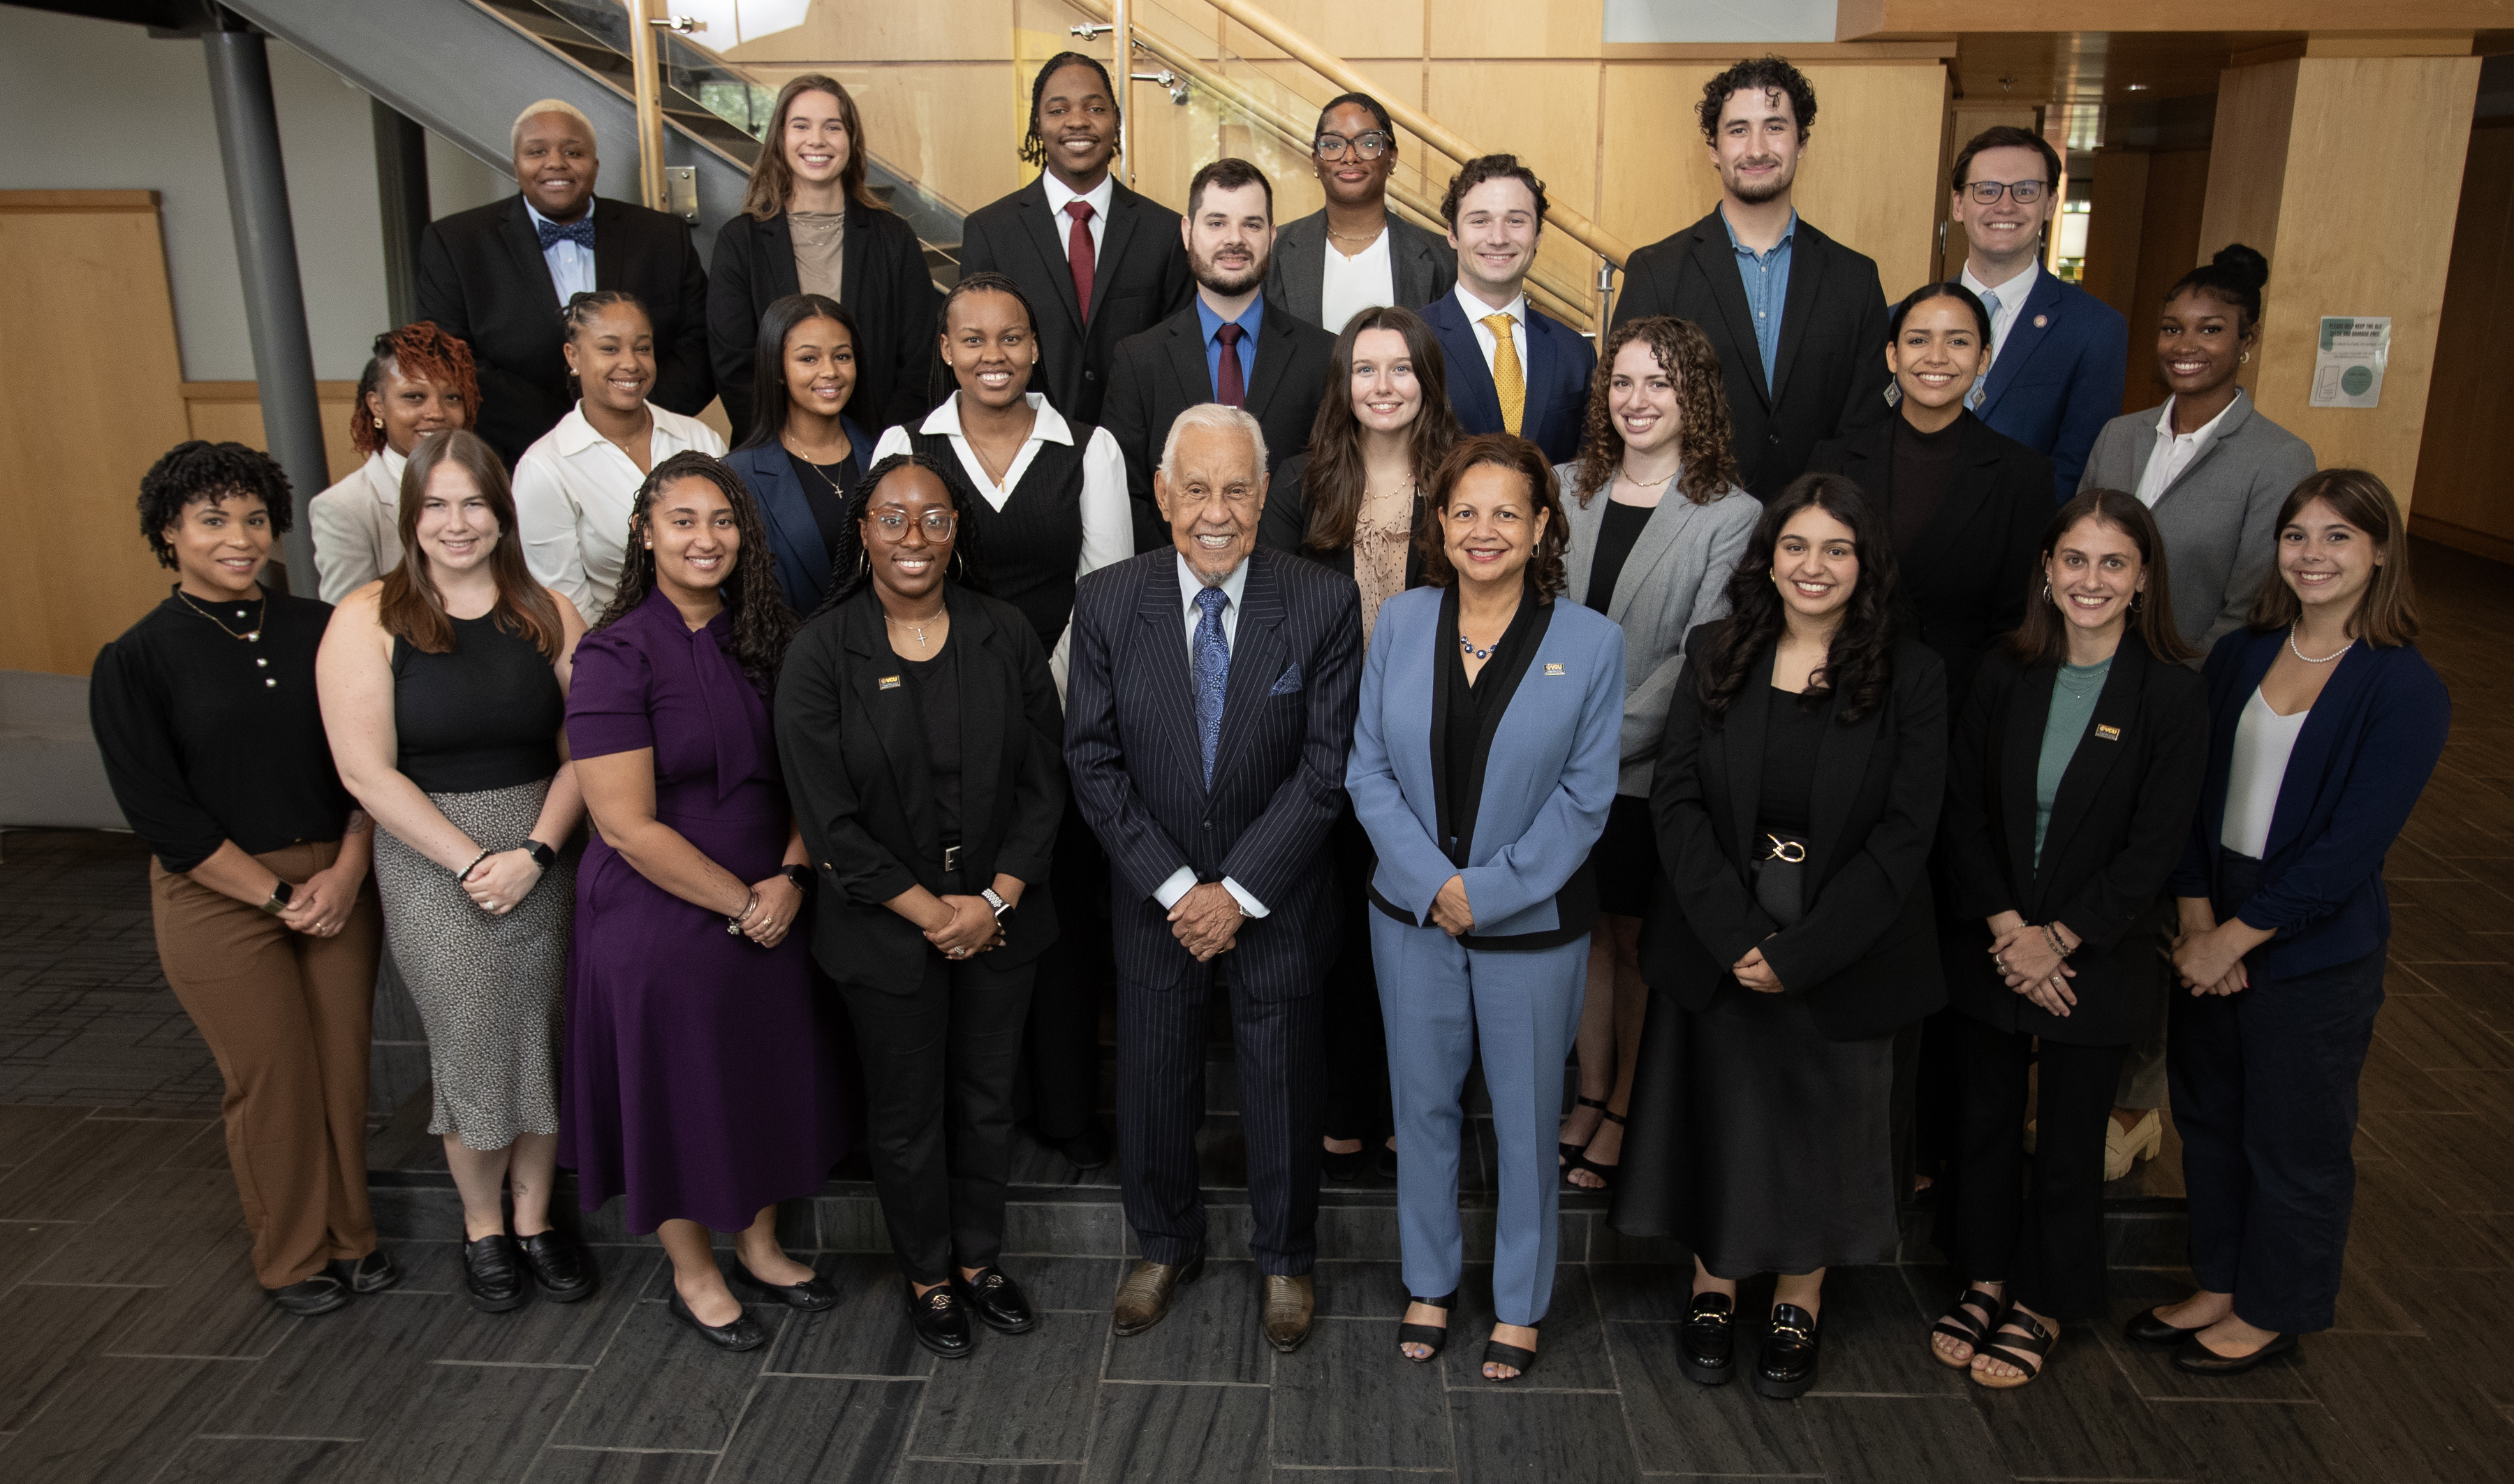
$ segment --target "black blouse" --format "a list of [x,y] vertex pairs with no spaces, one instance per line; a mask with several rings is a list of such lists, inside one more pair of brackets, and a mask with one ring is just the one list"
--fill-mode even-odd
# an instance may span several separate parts
[[1584,604],[1602,616],[1607,613],[1621,572],[1638,538],[1650,519],[1654,507],[1614,502],[1609,499],[1600,529]]
[[853,454],[834,464],[819,464],[806,460],[788,449],[788,457],[806,499],[825,548],[824,560],[834,560],[838,541],[846,523],[847,497],[859,475]]
[[1885,501],[1893,547],[1899,555],[1912,551],[1942,502],[1961,450],[1963,416],[1936,433],[1923,433],[1900,416],[1894,419],[1888,492]]
[[565,702],[550,662],[530,637],[505,629],[495,612],[473,619],[453,619],[454,649],[442,655],[426,653],[396,636],[390,662],[395,683],[396,767],[416,785],[426,793],[464,793],[493,790],[549,779],[559,767],[557,741],[565,721]]
[[1823,692],[1811,698],[1770,687],[1757,817],[1758,829],[1804,837],[1811,831],[1811,795],[1823,733],[1832,710]]
[[[356,804],[339,780],[320,715],[315,687],[315,655],[332,611],[330,605],[308,598],[273,594],[263,603],[195,604],[174,594],[100,653],[90,688],[91,723],[117,801],[130,824],[167,871],[190,871],[229,840],[251,855],[304,842],[339,840]],[[243,638],[259,622],[260,640]]]
[[901,660],[915,698],[926,745],[929,778],[936,813],[939,838],[947,848],[962,841],[961,797],[962,748],[957,646],[948,639],[942,651],[928,661]]

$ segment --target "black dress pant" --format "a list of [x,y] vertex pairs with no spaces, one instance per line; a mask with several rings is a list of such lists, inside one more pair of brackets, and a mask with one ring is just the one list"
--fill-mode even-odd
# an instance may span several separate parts
[[869,1158],[895,1252],[908,1277],[918,1283],[944,1283],[954,1263],[977,1268],[994,1263],[1000,1253],[1010,1157],[1012,1096],[1034,964],[994,969],[984,954],[956,963],[928,948],[922,981],[907,995],[853,983],[841,986],[861,1053],[869,1100]]
[[1061,936],[1039,955],[1030,1005],[1025,1049],[1030,1087],[1031,1122],[1042,1140],[1061,1143],[1093,1129],[1098,1117],[1101,1010],[1115,977],[1106,888],[1111,867],[1093,830],[1071,799],[1052,853],[1051,878],[1057,885]]
[[1385,1026],[1378,994],[1370,940],[1368,885],[1376,858],[1348,802],[1329,838],[1336,874],[1339,943],[1322,983],[1322,1014],[1326,1076],[1324,1133],[1330,1138],[1373,1143],[1393,1128]]
[[[2042,1040],[2038,1056],[2033,1035],[2000,1029],[1968,1014],[1945,1017],[1962,1096],[1960,1138],[1940,1197],[1934,1241],[1948,1254],[1961,1281],[2004,1281],[2008,1298],[2047,1317],[2064,1321],[2101,1318],[2105,1307],[2105,1252],[2102,1210],[2106,1127],[2126,1045],[2091,1047]],[[2029,1066],[2038,1065],[2037,1143],[2028,1189],[2021,1146]]]

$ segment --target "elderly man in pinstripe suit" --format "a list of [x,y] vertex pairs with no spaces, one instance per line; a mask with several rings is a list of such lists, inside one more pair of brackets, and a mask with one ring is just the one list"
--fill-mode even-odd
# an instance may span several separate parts
[[1336,935],[1325,839],[1338,813],[1363,653],[1357,589],[1349,578],[1255,543],[1268,465],[1260,424],[1242,411],[1209,403],[1186,410],[1169,429],[1153,488],[1174,543],[1090,575],[1078,584],[1073,618],[1066,752],[1076,798],[1111,859],[1117,998],[1117,1139],[1126,1211],[1145,1253],[1115,1299],[1115,1333],[1137,1335],[1164,1318],[1177,1286],[1201,1275],[1205,1225],[1194,1139],[1202,1114],[1205,1003],[1218,958],[1227,953],[1256,1258],[1266,1288],[1261,1327],[1278,1350],[1294,1349],[1310,1331],[1321,1111],[1320,984]]

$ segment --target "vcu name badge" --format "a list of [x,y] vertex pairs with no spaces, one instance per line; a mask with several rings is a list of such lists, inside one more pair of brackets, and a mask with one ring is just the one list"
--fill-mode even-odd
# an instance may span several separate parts
[[877,682],[879,690],[886,691],[900,688],[902,684],[902,676],[894,674],[889,676],[879,677]]
[[2100,740],[2116,742],[2121,741],[2121,729],[2116,726],[2098,724],[2094,729],[2094,736]]
[[1566,673],[1563,664],[1557,662],[1547,662],[1544,666],[1544,674],[1549,677],[1561,677]]

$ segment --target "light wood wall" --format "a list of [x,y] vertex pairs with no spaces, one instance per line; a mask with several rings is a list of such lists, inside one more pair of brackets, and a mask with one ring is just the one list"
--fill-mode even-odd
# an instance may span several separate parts
[[2471,131],[2418,460],[2417,490],[2412,527],[2416,533],[2503,561],[2514,562],[2514,420],[2506,415],[2514,382],[2514,282],[2505,269],[2514,259],[2514,119],[2499,118]]
[[2123,413],[2157,407],[2170,394],[2154,364],[2155,330],[2162,301],[2170,285],[2223,242],[2201,246],[2202,218],[2207,205],[2210,153],[2207,146],[2141,151],[2103,151],[2096,171],[2084,288],[2122,313],[2130,327]]

